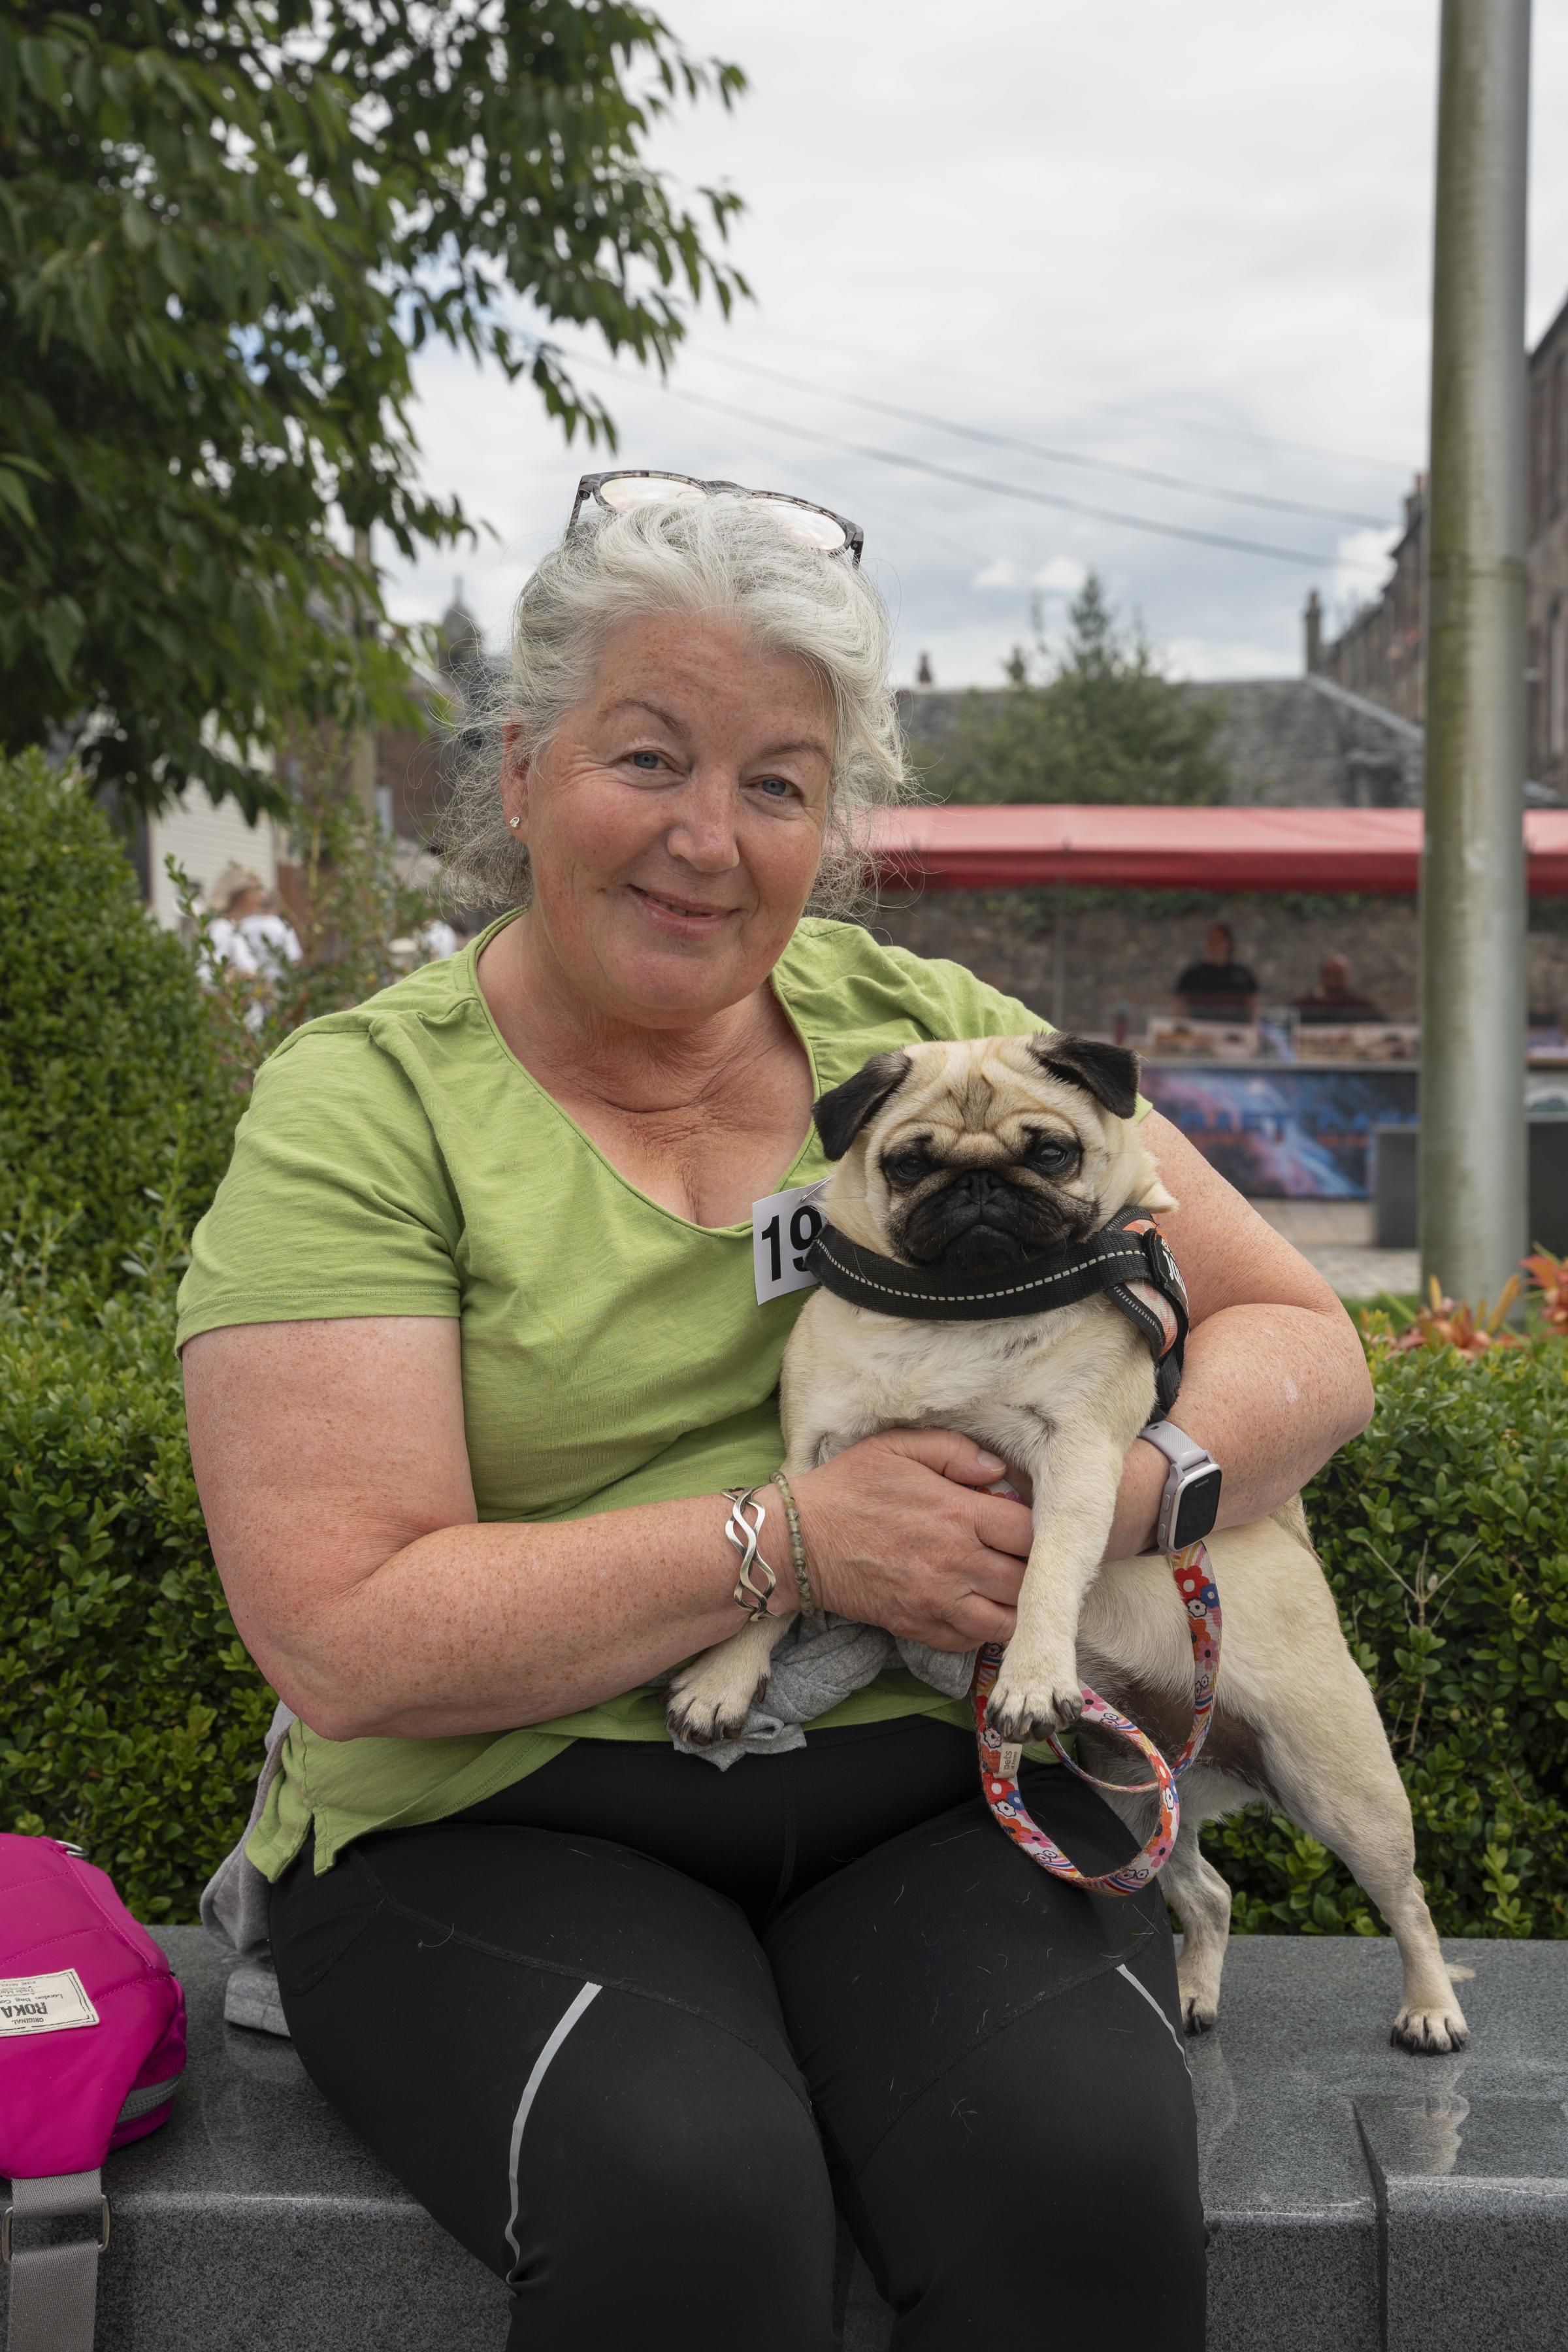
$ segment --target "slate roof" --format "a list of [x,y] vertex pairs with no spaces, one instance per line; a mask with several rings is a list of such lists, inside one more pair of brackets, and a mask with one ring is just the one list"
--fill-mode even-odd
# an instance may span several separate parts
[[[1406,806],[1419,800],[1419,759],[1408,739],[1373,709],[1352,709],[1301,676],[1289,678],[1199,682],[1183,689],[1223,701],[1226,711],[1217,747],[1231,764],[1234,803],[1308,806]],[[963,690],[900,689],[900,713],[917,768],[951,738],[969,698]],[[979,689],[987,698],[1009,689]]]

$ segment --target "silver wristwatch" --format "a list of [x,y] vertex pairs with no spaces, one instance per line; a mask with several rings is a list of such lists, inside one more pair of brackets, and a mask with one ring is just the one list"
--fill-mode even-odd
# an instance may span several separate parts
[[1146,1425],[1140,1433],[1142,1439],[1164,1454],[1169,1465],[1157,1522],[1156,1549],[1163,1553],[1176,1553],[1209,1535],[1215,1524],[1222,1484],[1222,1471],[1205,1448],[1168,1420]]

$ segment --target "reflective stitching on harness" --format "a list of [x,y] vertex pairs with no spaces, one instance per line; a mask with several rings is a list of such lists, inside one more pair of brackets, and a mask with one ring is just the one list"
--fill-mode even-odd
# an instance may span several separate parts
[[520,2207],[519,2169],[521,2145],[526,2123],[545,2073],[576,2023],[603,1989],[599,1982],[585,1981],[562,2017],[542,2050],[527,2081],[513,2124],[509,2156],[510,2206],[505,2236],[516,2263],[521,2259],[516,2231]]
[[[839,1274],[866,1288],[877,1290],[883,1295],[921,1304],[930,1304],[930,1294],[904,1290],[868,1279],[834,1256],[825,1238],[818,1237],[817,1249]],[[1075,1267],[1003,1289],[963,1294],[966,1298],[985,1299],[1010,1297],[1034,1292],[1059,1283],[1077,1279],[1082,1269]],[[1142,1268],[1145,1263],[1142,1252],[1122,1253],[1126,1263]],[[1108,1266],[1117,1262],[1109,1253],[1102,1261]]]

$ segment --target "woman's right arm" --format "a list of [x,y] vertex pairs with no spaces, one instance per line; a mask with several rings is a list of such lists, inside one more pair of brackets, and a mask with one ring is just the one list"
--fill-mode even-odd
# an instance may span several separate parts
[[[192,1456],[216,1559],[241,1639],[280,1696],[323,1737],[432,1737],[506,1729],[575,1711],[627,1691],[738,1630],[735,1552],[722,1533],[728,1505],[713,1495],[549,1523],[478,1522],[464,1441],[458,1323],[450,1318],[393,1317],[236,1325],[198,1335],[183,1351]],[[1009,1635],[1031,1528],[1026,1508],[982,1491],[1000,1467],[968,1439],[945,1432],[901,1432],[867,1441],[795,1481],[817,1595],[825,1606],[954,1652]],[[787,1544],[767,1548],[787,1590]]]

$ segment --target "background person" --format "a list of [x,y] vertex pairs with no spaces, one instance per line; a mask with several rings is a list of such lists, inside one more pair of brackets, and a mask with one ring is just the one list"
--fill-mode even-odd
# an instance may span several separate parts
[[[752,1204],[826,1172],[810,1106],[875,1052],[920,1039],[1039,1030],[1037,1017],[952,963],[928,962],[805,909],[854,870],[857,814],[902,782],[884,609],[856,567],[853,526],[746,494],[602,476],[521,592],[491,761],[462,788],[452,877],[466,903],[511,906],[460,954],[294,1034],[261,1072],[220,1194],[195,1234],[180,1321],[194,1459],[215,1550],[242,1638],[300,1717],[249,1853],[272,1882],[271,1936],[289,2026],[311,2077],[445,2225],[510,2284],[515,2352],[629,2343],[663,2352],[717,2323],[760,2352],[828,2352],[837,2196],[899,2321],[900,2352],[1094,2326],[1133,2242],[1146,2289],[1117,2303],[1121,2344],[1201,2352],[1205,2231],[1170,1933],[1157,1886],[1125,1903],[1087,1896],[1039,1872],[987,1816],[965,1707],[891,1672],[809,1727],[805,1747],[717,1769],[668,1745],[660,1678],[738,1627],[724,1488],[762,1485],[779,1465],[778,1364],[803,1293],[755,1303]],[[1361,1345],[1332,1293],[1166,1123],[1150,1115],[1150,1142],[1182,1208],[1168,1222],[1193,1300],[1183,1423],[1226,1466],[1225,1517],[1250,1519],[1288,1497],[1370,1411]],[[816,1594],[828,1609],[957,1651],[1009,1635],[1031,1529],[1026,1509],[986,1490],[1003,1465],[952,1432],[905,1429],[867,1439],[795,1482]],[[1086,1868],[1111,1866],[1134,1843],[1089,1789],[1031,1762],[1023,1778],[1035,1813]],[[1165,1463],[1142,1441],[1130,1449],[1110,1549],[1124,1557],[1150,1544]]]
[[1173,1002],[1176,1013],[1194,1021],[1246,1025],[1256,1018],[1259,988],[1252,970],[1236,960],[1234,935],[1226,923],[1215,920],[1205,932],[1203,958],[1184,967],[1177,982]]
[[274,988],[291,966],[300,962],[302,952],[297,933],[278,909],[276,898],[256,871],[231,863],[205,894],[214,918],[207,929],[213,954],[226,969]]
[[1348,959],[1337,953],[1324,957],[1316,986],[1309,994],[1296,1000],[1296,1010],[1302,1025],[1384,1022],[1385,1015],[1377,1005],[1351,988]]
[[438,961],[455,954],[459,945],[459,936],[454,926],[443,917],[432,917],[423,927],[417,936],[418,947],[425,961]]

